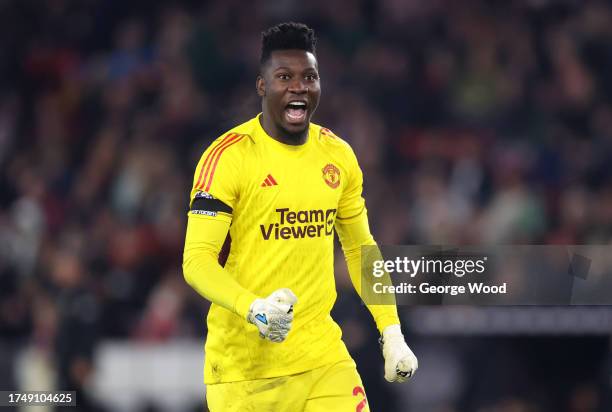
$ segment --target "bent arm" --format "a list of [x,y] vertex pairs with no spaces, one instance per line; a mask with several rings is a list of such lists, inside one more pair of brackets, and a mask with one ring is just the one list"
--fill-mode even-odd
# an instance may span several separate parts
[[[369,287],[372,285],[362,285],[361,264],[361,258],[362,246],[373,245],[377,245],[370,232],[366,210],[364,208],[361,214],[343,222],[340,218],[336,223],[336,228],[343,250],[349,273],[353,286],[363,301],[362,287]],[[395,302],[393,299],[393,304],[377,305],[374,304],[366,305],[373,317],[378,328],[381,333],[387,326],[400,323]],[[374,258],[381,256],[380,252],[376,251]],[[390,278],[385,280],[390,282]]]
[[258,297],[240,285],[231,274],[218,263],[218,256],[229,230],[230,222],[219,219],[213,219],[189,213],[183,260],[183,271],[186,282],[202,296],[208,300],[229,310],[246,319],[249,311],[250,304]]

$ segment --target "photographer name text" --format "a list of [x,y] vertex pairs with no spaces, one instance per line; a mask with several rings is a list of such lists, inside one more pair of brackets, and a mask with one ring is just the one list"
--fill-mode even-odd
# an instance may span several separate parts
[[479,282],[468,283],[467,285],[433,285],[426,282],[416,285],[404,282],[397,285],[388,285],[378,282],[373,285],[373,291],[378,294],[441,294],[454,296],[468,294],[507,294],[507,283],[505,282],[499,285],[489,285]]

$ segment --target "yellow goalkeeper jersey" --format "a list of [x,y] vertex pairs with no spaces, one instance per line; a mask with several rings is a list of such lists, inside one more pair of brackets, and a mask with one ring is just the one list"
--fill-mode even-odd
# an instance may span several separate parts
[[[298,146],[286,145],[272,138],[263,130],[258,116],[236,127],[214,141],[202,156],[196,168],[191,196],[191,213],[203,218],[230,221],[231,246],[225,269],[241,286],[263,298],[279,288],[289,288],[299,297],[294,309],[294,323],[286,341],[278,344],[260,338],[256,327],[226,308],[212,303],[207,319],[208,333],[205,348],[205,383],[210,384],[294,374],[350,358],[341,336],[341,330],[329,315],[336,298],[334,274],[334,226],[337,221],[349,222],[366,213],[362,195],[362,175],[355,156],[350,146],[327,129],[311,123],[306,143]],[[213,211],[192,206],[202,198],[222,202],[222,206]]]

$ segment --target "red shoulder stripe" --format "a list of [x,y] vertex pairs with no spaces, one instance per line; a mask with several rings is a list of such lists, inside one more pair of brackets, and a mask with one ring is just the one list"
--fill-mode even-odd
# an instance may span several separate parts
[[323,134],[332,138],[337,138],[337,137],[330,129],[322,127],[321,130],[321,134]]
[[[204,191],[208,191],[210,188],[218,162],[222,154],[227,148],[236,143],[246,136],[243,134],[241,135],[237,135],[231,139],[226,142],[222,148],[216,153],[213,166],[207,180],[208,171],[206,172],[204,181],[208,181],[205,188]],[[212,161],[211,159],[211,163],[213,163]]]
[[213,163],[219,152],[223,150],[227,145],[234,141],[242,135],[233,133],[224,138],[220,144],[217,145],[213,151],[211,151],[209,158],[205,159],[207,164],[205,168],[203,165],[203,170],[205,170],[202,181],[198,187],[201,190],[203,190]]
[[212,157],[213,153],[229,139],[237,134],[233,133],[230,133],[224,137],[213,149],[209,151],[201,168],[197,183],[195,186],[196,188],[201,189],[201,184],[203,183],[202,179],[204,174],[204,171],[209,161]]

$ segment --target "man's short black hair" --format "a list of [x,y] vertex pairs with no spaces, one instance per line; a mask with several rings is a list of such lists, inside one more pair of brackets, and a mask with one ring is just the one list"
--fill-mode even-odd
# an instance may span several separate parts
[[272,51],[279,50],[285,50],[294,49],[303,50],[315,54],[316,39],[314,30],[302,23],[288,22],[273,26],[262,32],[262,43],[260,64],[264,64],[270,57]]

